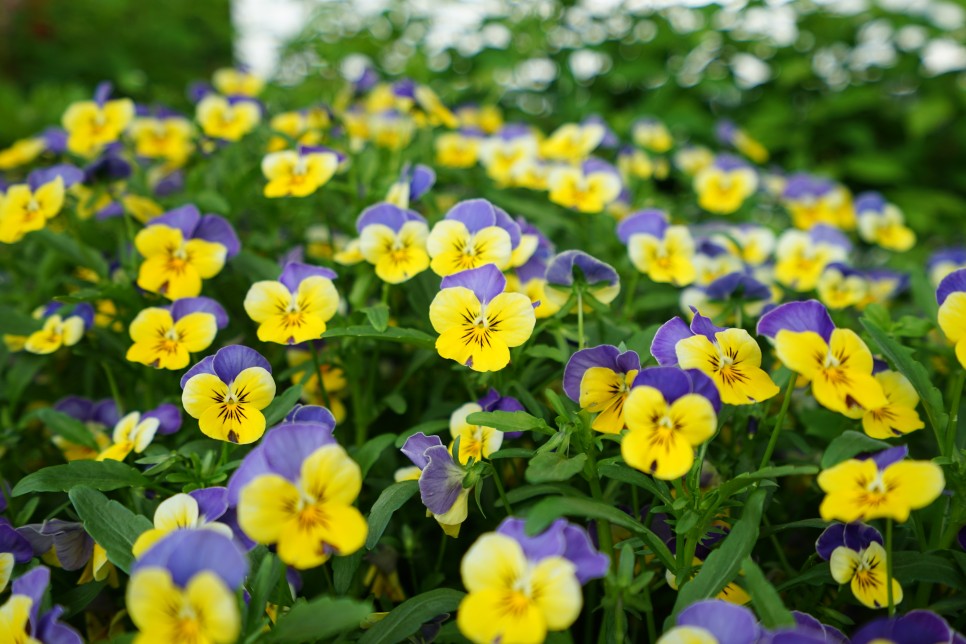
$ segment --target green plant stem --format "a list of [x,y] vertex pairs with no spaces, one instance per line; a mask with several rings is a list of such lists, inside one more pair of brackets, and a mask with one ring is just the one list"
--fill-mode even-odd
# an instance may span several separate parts
[[584,330],[584,324],[583,295],[582,289],[578,288],[577,293],[577,304],[578,326],[578,350],[583,350],[585,345]]
[[310,341],[309,344],[312,361],[320,392],[325,407],[331,411],[331,401],[327,390],[324,385],[324,380],[321,367],[321,361],[318,353],[318,349],[314,341]]
[[[584,428],[590,433],[587,465],[589,466],[588,479],[593,499],[605,504],[604,497],[599,478],[596,454],[596,446],[591,428],[584,422]],[[610,521],[600,520],[597,523],[598,539],[600,546],[601,552],[609,557],[612,567],[616,567],[616,561],[613,555],[613,545]]]
[[116,380],[110,367],[106,361],[102,365],[105,372],[112,395],[112,396],[117,407],[117,412],[119,416],[124,415],[124,409],[123,400],[121,397],[118,389]]
[[956,445],[956,439],[958,432],[958,419],[962,394],[964,385],[964,379],[966,379],[966,370],[959,369],[954,377],[952,388],[952,396],[948,413],[949,418],[946,430],[944,455],[950,455],[954,452]]
[[623,316],[628,319],[631,319],[633,313],[632,309],[640,276],[640,272],[635,268],[632,273],[628,287],[625,293],[625,298],[623,310]]
[[512,508],[506,494],[500,475],[495,466],[491,462],[491,469],[493,473],[492,479],[508,516],[513,514]]
[[889,617],[895,615],[895,604],[893,594],[893,521],[890,517],[886,519],[886,550],[887,554],[886,567],[887,598],[888,610]]
[[764,455],[758,470],[764,469],[768,464],[774,452],[783,422],[788,409],[795,385],[797,374],[791,373],[789,381],[784,392],[782,404],[778,415]]

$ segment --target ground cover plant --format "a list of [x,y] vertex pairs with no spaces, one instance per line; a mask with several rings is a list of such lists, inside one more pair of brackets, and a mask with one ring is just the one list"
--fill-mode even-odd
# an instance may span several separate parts
[[[267,81],[243,68],[223,69],[189,88],[183,109],[131,101],[104,81],[43,130],[0,149],[0,442],[0,642],[294,642],[954,642],[966,624],[966,463],[959,417],[966,370],[966,248],[945,218],[959,203],[953,179],[897,174],[888,161],[863,175],[855,158],[841,160],[801,140],[794,149],[764,145],[747,124],[696,107],[674,111],[678,86],[662,102],[576,101],[564,77],[545,94],[551,108],[527,109],[526,91],[511,91],[502,103],[485,99],[491,71],[392,70],[392,61],[360,63],[374,36],[346,36],[318,76]],[[942,133],[963,103],[939,79],[922,93],[948,106],[914,121],[921,134]],[[291,60],[334,45],[304,37],[290,44]],[[926,145],[907,153],[931,165],[945,157]]]

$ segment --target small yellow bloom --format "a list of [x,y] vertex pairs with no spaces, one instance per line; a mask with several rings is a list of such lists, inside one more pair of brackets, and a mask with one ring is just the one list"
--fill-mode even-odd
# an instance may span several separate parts
[[135,153],[139,156],[154,159],[163,159],[174,167],[179,167],[185,164],[194,149],[193,137],[193,127],[187,119],[175,116],[166,118],[144,117],[136,118],[131,126],[130,135],[135,145]]
[[955,353],[961,366],[966,369],[966,291],[954,291],[948,295],[939,307],[938,322],[944,334],[949,341],[955,344]]
[[235,594],[217,574],[207,570],[195,574],[183,589],[176,586],[169,571],[159,567],[145,567],[133,573],[127,586],[126,603],[131,619],[140,631],[136,642],[148,644],[197,644],[203,642],[214,644],[232,644],[241,632],[241,619]]
[[239,101],[231,104],[227,98],[214,94],[208,94],[198,104],[196,110],[196,118],[206,136],[227,141],[237,141],[250,132],[257,126],[261,118],[260,110],[257,104],[252,101]]
[[47,221],[59,213],[64,203],[65,191],[63,179],[58,176],[54,180],[44,184],[33,190],[26,184],[17,184],[10,186],[0,198],[0,243],[14,243],[21,240],[27,233],[44,228]]
[[435,141],[436,163],[441,166],[452,168],[468,168],[473,166],[477,163],[480,147],[480,137],[469,136],[458,132],[447,132],[437,136]]
[[602,141],[606,132],[604,126],[598,123],[579,124],[569,123],[559,127],[545,140],[540,144],[540,154],[547,159],[558,161],[577,162],[588,156]]
[[459,450],[457,461],[464,466],[471,460],[480,461],[501,448],[503,440],[503,432],[493,428],[479,425],[472,425],[466,421],[468,415],[484,410],[478,403],[466,403],[452,413],[450,419],[450,431],[454,444],[450,449],[455,446],[455,440],[459,437]]
[[586,173],[579,168],[566,167],[551,171],[547,180],[549,188],[549,201],[585,213],[599,213],[620,194],[622,187],[620,179],[615,173],[605,170]]
[[320,338],[326,330],[326,324],[338,311],[339,295],[332,281],[333,274],[325,269],[312,268],[319,272],[304,276],[301,280],[287,279],[287,275],[284,271],[281,281],[260,281],[252,285],[245,298],[244,307],[250,318],[259,324],[258,337],[260,341],[284,344],[295,344]]
[[196,238],[185,240],[182,230],[162,224],[154,224],[143,229],[135,236],[135,245],[138,251],[145,259],[140,268],[137,281],[138,286],[150,292],[158,293],[172,300],[197,296],[201,292],[202,280],[212,278],[220,272],[227,258],[227,248],[221,244]]
[[743,329],[731,328],[714,333],[714,342],[704,335],[697,334],[679,341],[675,348],[679,365],[685,369],[698,369],[709,375],[718,388],[723,403],[735,405],[753,404],[772,398],[780,391],[761,366],[761,350],[756,341]]
[[129,99],[116,99],[100,104],[94,101],[84,101],[71,104],[63,115],[62,124],[68,134],[67,146],[70,151],[81,156],[90,157],[97,153],[104,145],[117,141],[135,116],[135,104]]
[[18,140],[5,149],[0,150],[0,170],[11,170],[30,163],[43,153],[46,148],[43,138],[37,137]]
[[862,521],[878,518],[891,518],[904,523],[909,517],[911,510],[924,508],[940,496],[945,486],[945,481],[942,469],[939,465],[929,461],[902,460],[891,464],[880,470],[873,459],[862,460],[850,459],[822,471],[817,480],[819,486],[826,494],[819,508],[823,521],[837,520],[845,522]]
[[429,232],[427,225],[423,221],[412,220],[403,222],[396,231],[387,224],[376,223],[365,226],[359,236],[359,250],[365,260],[374,266],[377,276],[384,281],[391,284],[398,284],[406,281],[430,267],[430,259],[426,249]]
[[114,428],[112,436],[112,445],[100,453],[97,457],[97,461],[110,460],[123,461],[131,452],[142,453],[152,441],[160,426],[160,420],[155,417],[141,418],[141,414],[135,411],[128,414],[121,419]]
[[163,308],[148,308],[140,312],[129,327],[129,334],[134,343],[128,350],[126,356],[127,360],[161,369],[180,370],[188,366],[191,353],[199,353],[210,346],[217,332],[217,324],[215,316],[206,312],[196,312],[188,314],[175,321],[170,311]]
[[487,226],[471,233],[464,222],[453,219],[445,219],[435,224],[426,241],[427,250],[431,260],[430,266],[437,275],[445,276],[491,264],[502,270],[508,267],[512,254],[512,244],[509,232],[498,226]]
[[59,315],[55,314],[46,318],[42,329],[31,334],[27,338],[23,348],[28,352],[42,355],[52,353],[63,347],[73,346],[78,343],[85,333],[86,327],[84,320],[78,316],[70,316],[64,319]]
[[694,262],[695,246],[693,238],[685,226],[674,225],[668,226],[662,239],[653,235],[639,233],[631,235],[628,241],[628,251],[631,261],[638,270],[655,282],[670,283],[676,286],[685,286],[695,281],[697,272]]
[[[854,595],[862,604],[869,608],[882,608],[888,606],[888,590],[886,564],[887,554],[882,545],[873,540],[866,549],[857,552],[845,546],[837,547],[832,553],[830,560],[830,568],[832,576],[839,584],[851,583],[851,588]],[[898,604],[904,599],[901,584],[893,577],[892,582],[893,604]]]
[[866,434],[874,438],[881,439],[893,438],[923,428],[924,424],[916,410],[919,400],[918,394],[906,377],[900,373],[892,371],[881,371],[874,376],[881,386],[888,403],[886,406],[867,410],[862,419],[863,428]]
[[716,214],[732,214],[740,208],[747,198],[754,194],[758,186],[758,180],[757,175],[751,167],[739,167],[731,169],[723,169],[713,165],[702,170],[695,176],[694,183],[695,190],[698,194],[698,203],[703,209]]
[[304,197],[313,193],[328,182],[336,172],[339,164],[338,156],[330,152],[312,152],[306,153],[290,151],[272,152],[265,156],[262,162],[262,171],[268,181],[264,189],[264,196],[271,198],[290,196],[295,197]]
[[218,92],[227,96],[243,96],[254,97],[261,93],[264,86],[264,80],[252,73],[237,68],[223,68],[216,71],[213,75],[213,85]]

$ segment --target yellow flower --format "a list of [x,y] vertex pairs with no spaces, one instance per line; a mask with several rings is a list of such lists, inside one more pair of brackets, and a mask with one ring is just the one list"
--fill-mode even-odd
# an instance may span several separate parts
[[387,224],[376,223],[365,226],[360,233],[359,242],[359,250],[366,261],[375,266],[377,277],[390,284],[398,284],[406,281],[430,267],[430,260],[426,249],[429,232],[426,223],[417,219],[404,222],[395,230]]
[[504,433],[494,428],[467,423],[467,417],[472,413],[482,411],[482,407],[476,403],[466,403],[454,411],[451,415],[449,424],[451,436],[454,440],[454,444],[450,447],[450,452],[455,444],[455,440],[459,437],[459,452],[456,460],[461,464],[465,465],[471,460],[480,461],[501,448]]
[[195,148],[192,141],[193,127],[187,119],[180,117],[157,118],[151,117],[139,117],[133,121],[130,131],[130,135],[135,145],[135,153],[139,156],[154,159],[164,159],[175,167],[183,166]]
[[662,239],[650,234],[635,233],[628,240],[628,251],[631,261],[637,269],[656,282],[672,283],[676,286],[685,286],[692,283],[697,278],[697,271],[694,263],[695,245],[690,233],[685,226],[668,226]]
[[240,101],[232,104],[224,97],[214,94],[208,94],[198,104],[196,110],[196,118],[206,136],[227,141],[237,141],[250,132],[257,126],[261,118],[260,110],[257,104],[251,101]]
[[46,148],[46,145],[43,138],[37,137],[18,140],[5,149],[0,150],[0,170],[4,171],[13,169],[30,163],[43,153]]
[[911,510],[924,508],[940,496],[945,486],[945,480],[941,466],[929,461],[899,460],[880,470],[873,459],[862,460],[850,459],[822,471],[817,480],[819,486],[826,494],[820,506],[821,518],[826,521],[836,520],[849,522],[879,518],[891,518],[904,523],[909,517]]
[[104,145],[117,141],[131,122],[135,114],[135,104],[129,99],[108,100],[102,104],[92,101],[84,101],[71,104],[63,115],[62,124],[68,134],[67,145],[69,151],[88,158],[98,152]]
[[263,474],[255,478],[241,489],[238,505],[238,524],[252,540],[264,544],[276,544],[279,557],[287,564],[299,569],[313,568],[327,561],[332,553],[347,555],[359,550],[365,543],[368,527],[361,513],[352,505],[361,490],[361,471],[340,446],[331,443],[317,449],[302,462],[299,480],[294,483],[277,474]]
[[224,245],[196,238],[185,240],[182,230],[162,224],[154,224],[143,229],[135,236],[135,245],[138,251],[145,259],[140,268],[137,281],[138,286],[150,292],[158,293],[172,300],[197,296],[201,292],[202,280],[212,278],[220,272],[226,260],[227,250]]
[[826,268],[819,279],[816,288],[820,300],[830,309],[842,309],[852,306],[856,306],[865,301],[868,296],[869,285],[866,279],[861,275],[837,265],[831,265]]
[[222,68],[213,73],[213,85],[219,93],[229,96],[243,96],[254,97],[261,93],[264,86],[264,81],[256,75],[246,71],[234,68]]
[[886,406],[867,410],[862,419],[863,428],[866,434],[874,438],[881,439],[893,438],[923,428],[924,424],[916,411],[919,400],[919,396],[907,378],[898,372],[882,371],[874,376],[881,386],[888,403]]
[[193,529],[206,529],[221,533],[229,539],[233,538],[234,534],[229,526],[207,518],[201,513],[198,501],[189,494],[178,493],[161,502],[155,512],[153,519],[154,527],[140,534],[132,547],[132,553],[137,559],[166,535],[176,530]]
[[160,567],[145,567],[133,573],[127,586],[126,603],[131,619],[140,631],[135,641],[141,644],[232,644],[241,632],[241,621],[236,596],[215,572],[205,570],[194,575],[183,589],[178,587],[167,570]]
[[938,318],[939,325],[947,339],[955,344],[955,353],[961,366],[966,369],[966,291],[955,291],[948,294],[939,307]]
[[109,460],[123,461],[131,452],[142,453],[152,441],[160,425],[159,419],[155,417],[149,417],[142,419],[140,413],[135,411],[122,417],[113,430],[112,439],[113,443],[98,455],[96,460],[100,461]]
[[[844,546],[837,547],[832,553],[830,560],[830,568],[832,576],[839,584],[851,583],[851,588],[854,595],[862,604],[869,608],[881,608],[888,605],[888,590],[886,564],[887,554],[882,545],[873,540],[865,549],[858,552]],[[904,599],[901,584],[893,577],[892,582],[893,604],[898,604]]]
[[0,640],[14,644],[43,644],[30,636],[29,623],[31,609],[34,601],[28,595],[12,594],[0,609]]
[[480,147],[480,139],[457,132],[446,132],[438,136],[435,141],[436,163],[441,166],[452,168],[469,168],[477,163]]
[[202,351],[210,346],[217,332],[217,318],[211,313],[199,311],[187,314],[175,321],[170,310],[152,307],[141,311],[132,322],[129,328],[130,337],[134,343],[128,350],[126,356],[127,360],[161,369],[179,370],[189,366],[190,354]]
[[22,239],[27,233],[44,228],[47,221],[59,213],[64,203],[65,189],[63,179],[59,176],[34,190],[27,184],[16,184],[9,187],[4,195],[0,196],[0,243],[14,243]]
[[566,167],[551,171],[548,177],[549,194],[548,198],[551,202],[586,213],[597,213],[603,211],[606,206],[617,198],[622,188],[620,179],[616,174],[607,170],[594,171],[586,173],[582,169]]
[[326,330],[326,324],[336,313],[339,303],[339,296],[332,281],[335,273],[316,267],[306,267],[313,271],[298,279],[291,267],[305,265],[290,263],[283,272],[280,281],[261,281],[251,285],[244,302],[244,309],[251,319],[259,324],[258,337],[260,341],[284,344],[295,344],[320,338]]
[[605,128],[599,123],[579,124],[569,123],[559,127],[545,140],[540,144],[540,154],[545,158],[557,161],[576,162],[582,160],[594,150],[602,141],[606,132]]
[[538,150],[538,143],[532,135],[524,135],[507,140],[497,137],[486,140],[480,147],[479,154],[480,160],[486,169],[488,176],[500,185],[513,184],[513,174],[517,165],[535,158]]
[[488,533],[479,538],[467,552],[461,563],[461,575],[468,593],[460,603],[457,616],[458,629],[474,643],[487,644],[498,641],[504,644],[539,644],[545,640],[548,632],[568,629],[577,618],[582,606],[582,597],[574,563],[558,556],[547,557],[535,563],[528,561],[519,543],[508,536],[496,533]]
[[42,329],[31,334],[27,338],[23,348],[28,352],[42,355],[52,353],[63,347],[68,347],[77,344],[84,335],[86,328],[85,322],[81,317],[73,315],[64,319],[57,313],[46,318]]
[[694,183],[695,190],[698,194],[698,203],[704,209],[715,214],[731,214],[738,210],[747,198],[756,192],[758,185],[757,175],[751,167],[739,167],[728,170],[713,165],[702,170],[695,176]]
[[710,376],[718,388],[723,403],[735,405],[752,404],[766,400],[776,395],[780,390],[761,367],[761,350],[756,341],[743,329],[732,328],[716,332],[714,342],[700,333],[679,341],[675,348],[679,365],[685,369],[699,369]]
[[838,245],[817,242],[807,233],[791,229],[780,236],[777,244],[776,253],[775,279],[783,285],[800,292],[810,291],[815,288],[826,267],[833,262],[848,260],[848,249]]
[[431,260],[430,266],[437,275],[446,276],[492,263],[501,270],[509,266],[512,255],[512,244],[509,232],[498,226],[487,226],[471,233],[464,222],[453,219],[445,219],[435,224],[426,241],[427,250]]
[[339,160],[336,154],[328,152],[314,152],[306,153],[290,151],[272,152],[265,156],[262,162],[262,171],[268,181],[264,189],[264,196],[274,198],[289,196],[298,197],[308,196],[324,185],[331,179],[339,165]]

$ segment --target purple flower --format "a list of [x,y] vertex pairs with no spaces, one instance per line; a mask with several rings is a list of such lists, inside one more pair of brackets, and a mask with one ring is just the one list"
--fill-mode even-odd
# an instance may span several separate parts
[[857,215],[861,215],[865,213],[882,214],[888,203],[881,193],[870,191],[858,194],[853,203],[853,207]]
[[235,256],[240,250],[240,242],[231,224],[223,217],[212,214],[202,216],[198,208],[192,204],[187,204],[150,220],[147,226],[163,225],[180,230],[185,241],[192,239],[200,239],[214,243],[220,244],[227,249],[227,259]]
[[[401,450],[421,472],[418,480],[421,500],[430,512],[439,517],[447,515],[454,507],[464,493],[462,481],[466,474],[465,470],[455,462],[450,452],[443,444],[438,436],[428,436],[420,432],[409,437]],[[465,517],[465,512],[461,520],[451,523],[460,523]]]
[[633,351],[621,352],[617,347],[610,345],[601,345],[596,347],[580,350],[573,354],[566,365],[563,377],[563,389],[567,396],[576,402],[580,402],[581,383],[586,372],[590,369],[597,367],[608,369],[615,373],[624,376],[632,372],[640,371],[641,366],[640,359],[637,353]]
[[45,566],[38,566],[12,582],[12,594],[27,596],[32,600],[29,621],[29,633],[32,638],[44,644],[82,644],[82,638],[74,629],[59,621],[64,611],[63,607],[55,605],[44,613],[40,614],[42,600],[50,582],[50,570]]
[[[31,542],[27,539],[14,528],[7,519],[0,517],[0,553],[8,553],[12,554],[16,563],[25,563],[31,560],[34,555],[34,550]],[[5,497],[2,493],[0,496]]]
[[436,174],[434,170],[428,166],[421,164],[412,165],[411,163],[407,162],[402,169],[398,180],[395,185],[405,192],[407,203],[416,201],[430,190],[436,182]]
[[[505,411],[509,412],[518,411],[524,411],[525,407],[515,398],[507,396],[501,396],[496,389],[490,388],[487,394],[476,401],[485,412],[496,411]],[[523,434],[522,430],[513,432],[503,432],[504,439],[508,439],[517,438]]]
[[627,245],[632,235],[639,234],[648,235],[662,240],[669,225],[668,216],[663,211],[656,209],[645,209],[631,214],[619,223],[617,227],[617,236],[622,243]]
[[114,427],[120,419],[116,404],[113,399],[103,399],[96,401],[76,396],[68,396],[57,401],[53,407],[57,411],[66,414],[84,423],[96,423],[108,428]]
[[89,560],[93,552],[94,541],[85,531],[82,524],[78,522],[69,522],[57,519],[51,519],[39,524],[28,524],[15,530],[30,543],[34,555],[39,557],[53,550],[61,566],[66,570],[72,571],[82,569]]
[[654,337],[650,349],[651,354],[661,366],[672,366],[677,365],[676,345],[680,341],[696,335],[703,335],[713,344],[717,342],[716,334],[727,329],[713,325],[710,319],[700,314],[695,307],[691,307],[694,316],[689,327],[680,317],[674,317],[659,328]]
[[496,532],[510,537],[519,543],[527,559],[535,563],[549,557],[562,557],[575,564],[577,580],[582,584],[586,584],[589,580],[605,576],[609,566],[609,558],[596,550],[587,532],[584,528],[561,519],[556,520],[540,535],[528,536],[525,530],[525,520],[512,517],[508,517],[501,523]]
[[721,600],[712,599],[697,602],[689,606],[679,613],[675,623],[677,627],[691,627],[703,629],[712,635],[719,644],[753,644],[759,640],[761,632],[754,615],[749,609]]
[[831,181],[805,173],[797,173],[788,177],[782,196],[784,199],[794,201],[816,199],[830,192],[834,189],[834,185]]
[[378,224],[386,226],[397,233],[408,221],[426,222],[424,218],[414,211],[402,208],[392,203],[379,203],[365,209],[358,217],[356,223],[357,232],[361,233],[368,226]]
[[811,331],[816,333],[828,343],[835,326],[824,305],[814,299],[802,302],[791,302],[783,304],[774,308],[760,318],[757,327],[757,333],[770,338],[774,340],[779,331],[784,330],[799,332]]
[[720,394],[714,382],[704,373],[696,369],[682,369],[675,367],[662,367],[651,367],[641,370],[633,382],[633,387],[644,386],[649,386],[659,390],[669,405],[683,396],[692,393],[700,395],[708,399],[717,413],[721,408]]
[[182,422],[182,417],[180,408],[173,404],[169,403],[163,403],[153,410],[147,412],[142,415],[142,419],[155,418],[160,422],[157,431],[158,434],[167,435],[175,433],[180,429]]
[[795,626],[764,633],[759,644],[848,644],[848,638],[836,628],[823,624],[812,616],[798,611],[791,611],[795,621]]
[[889,642],[895,644],[909,644],[942,643],[954,641],[957,635],[949,626],[946,621],[931,611],[925,610],[913,610],[906,614],[891,618],[879,618],[865,625],[852,636],[852,644],[869,644],[881,642]]
[[844,546],[856,552],[864,551],[873,541],[883,545],[882,535],[873,527],[860,522],[847,523],[834,523],[824,530],[816,542],[816,552],[824,561],[829,561],[833,552],[836,548]]
[[444,289],[456,287],[463,287],[472,291],[482,305],[504,292],[506,285],[506,279],[502,272],[492,264],[486,264],[477,268],[461,271],[442,278],[440,288]]
[[496,226],[506,231],[510,237],[511,248],[515,249],[520,244],[521,238],[520,226],[502,209],[485,199],[478,198],[459,202],[450,209],[445,216],[444,220],[454,220],[463,223],[469,233],[474,234],[485,228]]
[[545,276],[546,281],[545,294],[547,299],[559,306],[564,306],[576,284],[586,284],[589,288],[589,293],[602,304],[608,304],[616,298],[620,291],[620,283],[619,276],[613,267],[580,250],[569,250],[558,254],[549,260]]
[[231,590],[239,588],[246,577],[248,566],[247,558],[229,537],[212,530],[200,529],[198,530],[176,530],[165,536],[144,553],[134,564],[131,572],[133,577],[141,569],[159,567],[168,570],[175,584],[182,588],[186,587],[193,577],[203,571],[210,571],[219,577]]
[[173,302],[168,308],[174,321],[176,322],[187,315],[198,312],[209,313],[215,317],[216,323],[218,329],[224,329],[227,325],[229,320],[226,311],[216,300],[202,296],[196,297],[182,298]]
[[709,299],[719,301],[735,300],[750,301],[767,301],[772,299],[771,289],[747,272],[736,271],[717,278],[703,289]]
[[35,170],[28,175],[27,182],[33,192],[46,184],[55,181],[58,177],[63,181],[64,188],[68,188],[84,180],[84,172],[72,165],[68,164],[60,164]]

